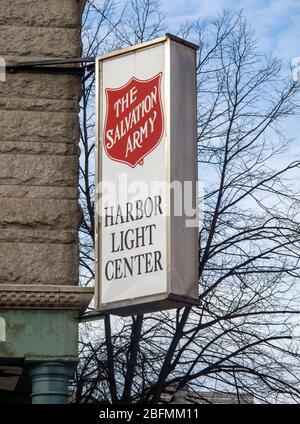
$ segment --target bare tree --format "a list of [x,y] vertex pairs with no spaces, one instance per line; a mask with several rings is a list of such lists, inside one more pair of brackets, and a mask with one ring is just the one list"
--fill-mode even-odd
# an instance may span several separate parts
[[[175,391],[187,386],[192,393],[207,390],[236,392],[239,399],[244,393],[252,395],[261,402],[291,401],[300,402],[299,367],[299,347],[294,337],[300,310],[299,297],[299,260],[300,256],[299,211],[299,191],[296,187],[295,178],[300,166],[299,158],[289,158],[288,150],[290,142],[285,136],[284,124],[299,113],[299,84],[284,76],[279,60],[258,52],[255,35],[242,16],[225,13],[210,22],[193,21],[182,25],[181,34],[199,44],[197,69],[198,83],[198,144],[199,176],[206,175],[204,197],[201,201],[204,206],[204,221],[199,234],[199,295],[200,303],[199,307],[115,320],[106,315],[102,332],[90,325],[84,329],[81,344],[81,360],[73,386],[75,402],[132,402],[155,403],[162,401],[162,394],[171,387]],[[116,17],[112,3],[107,2],[102,10],[92,19],[95,37],[87,40],[86,49],[94,54],[102,52],[103,42],[100,36],[105,25],[107,33],[105,49],[142,41],[159,35],[164,24],[156,1],[144,0],[140,2],[134,1]],[[81,176],[81,196],[84,213],[82,232],[81,261],[84,285],[93,281],[93,171],[91,163],[94,142],[93,113],[89,103],[93,101],[94,79],[84,80],[81,116],[82,171]],[[85,22],[89,21],[90,5],[86,11]]]

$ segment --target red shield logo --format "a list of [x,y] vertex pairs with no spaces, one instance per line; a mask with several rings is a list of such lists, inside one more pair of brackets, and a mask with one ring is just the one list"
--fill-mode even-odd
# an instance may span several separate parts
[[112,160],[124,163],[134,168],[138,164],[143,165],[143,159],[159,145],[163,134],[163,113],[161,99],[161,82],[162,72],[150,79],[146,80],[141,80],[134,77],[123,86],[119,88],[111,89],[106,89],[106,118],[104,127],[103,140],[106,153]]

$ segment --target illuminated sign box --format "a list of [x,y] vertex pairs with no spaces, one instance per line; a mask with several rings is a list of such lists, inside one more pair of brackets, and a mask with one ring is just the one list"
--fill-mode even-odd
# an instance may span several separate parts
[[169,34],[161,38],[96,58],[96,103],[97,129],[96,152],[96,309],[122,315],[129,315],[198,304],[198,243],[196,182],[197,177],[196,92],[196,46]]

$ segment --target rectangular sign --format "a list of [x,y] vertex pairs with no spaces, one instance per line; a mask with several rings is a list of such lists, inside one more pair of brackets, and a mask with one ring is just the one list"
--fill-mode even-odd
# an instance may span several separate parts
[[194,304],[197,300],[198,265],[196,198],[197,164],[196,137],[196,103],[195,46],[169,34],[159,39],[122,50],[97,58],[96,63],[97,130],[96,157],[96,308],[122,315],[127,315]]

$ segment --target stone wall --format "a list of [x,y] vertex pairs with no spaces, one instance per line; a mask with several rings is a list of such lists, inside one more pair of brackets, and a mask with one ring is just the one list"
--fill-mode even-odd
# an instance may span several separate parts
[[[78,285],[78,250],[77,237],[81,214],[78,204],[78,192],[77,187],[79,160],[78,137],[78,103],[80,95],[80,76],[72,74],[43,74],[25,72],[8,74],[6,82],[0,82],[0,284]],[[59,58],[73,58],[81,55],[80,25],[82,2],[78,0],[0,0],[0,57],[5,58],[7,62],[41,60]]]

